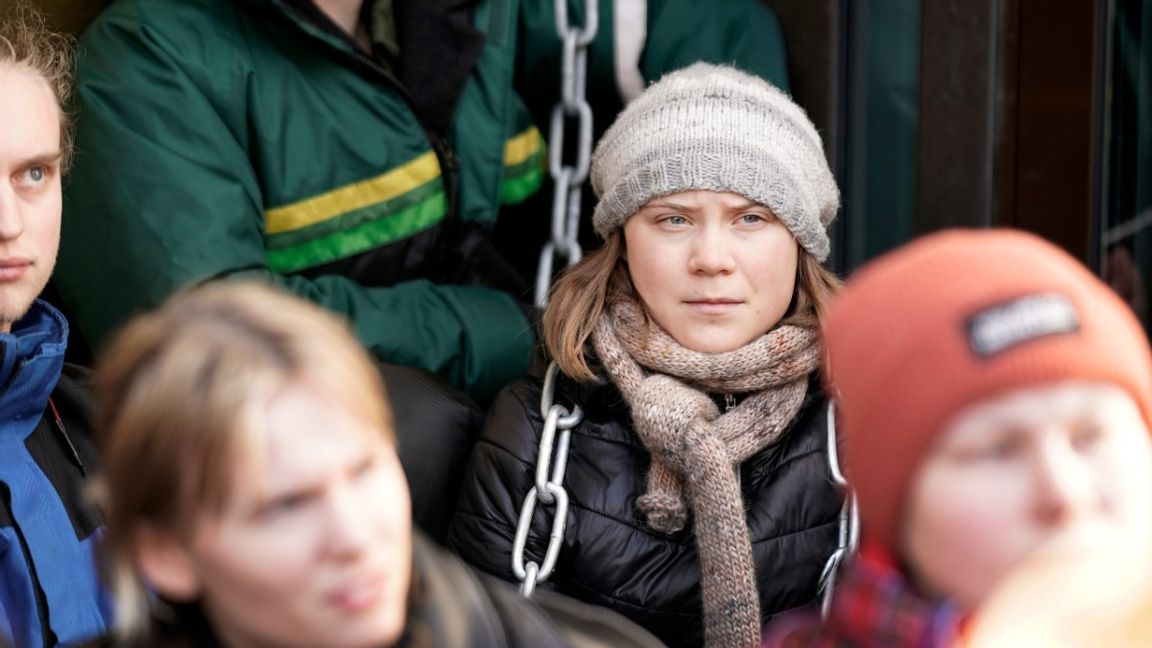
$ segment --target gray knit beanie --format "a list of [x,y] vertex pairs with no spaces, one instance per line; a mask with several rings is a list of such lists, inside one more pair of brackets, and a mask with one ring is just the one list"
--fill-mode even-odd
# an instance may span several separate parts
[[839,191],[824,155],[821,139],[803,110],[786,95],[767,81],[727,66],[698,63],[666,75],[626,106],[597,145],[591,161],[591,183],[599,199],[593,218],[595,230],[602,238],[621,226],[632,214],[655,197],[691,190],[707,190],[736,193],[770,208],[810,254],[822,263],[829,254],[829,242],[826,229],[839,208]]

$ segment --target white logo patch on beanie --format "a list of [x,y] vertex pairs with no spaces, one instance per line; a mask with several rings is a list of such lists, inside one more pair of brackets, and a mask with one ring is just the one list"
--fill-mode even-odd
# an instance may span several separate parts
[[1051,335],[1070,333],[1079,330],[1079,318],[1073,303],[1067,296],[1059,293],[1042,293],[1019,298],[981,311],[968,320],[967,327],[970,346],[979,357],[990,357],[1026,342]]

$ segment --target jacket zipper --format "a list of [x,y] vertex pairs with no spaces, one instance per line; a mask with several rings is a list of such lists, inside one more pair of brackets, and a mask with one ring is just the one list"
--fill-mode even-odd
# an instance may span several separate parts
[[731,411],[736,405],[736,399],[734,395],[730,394],[724,394],[725,404],[725,413]]
[[[407,90],[391,74],[370,58],[356,49],[351,52],[342,52],[353,61],[358,62],[366,69],[374,73],[401,97],[420,126],[438,159],[446,197],[446,212],[442,225],[436,233],[432,256],[433,267],[438,271],[448,266],[449,247],[451,246],[454,226],[458,220],[459,182],[458,162],[452,150],[440,135],[430,127],[418,111]],[[333,47],[338,52],[342,51]]]
[[446,194],[447,212],[445,218],[445,225],[450,225],[456,218],[458,207],[458,180],[459,172],[457,159],[447,143],[425,120],[418,111],[407,89],[385,69],[361,51],[352,38],[343,32],[333,35],[343,41],[351,49],[341,49],[331,42],[302,28],[300,22],[312,22],[286,5],[280,5],[286,16],[305,35],[319,41],[341,58],[372,74],[397,93],[405,103],[421,128],[437,157]]
[[48,404],[53,416],[56,430],[68,449],[71,457],[80,472],[82,477],[86,479],[88,475],[86,467],[75,446],[72,442],[67,432],[62,419],[56,406],[53,399],[49,395]]
[[458,162],[452,150],[442,137],[430,127],[418,111],[407,90],[390,73],[366,55],[356,50],[350,52],[342,52],[375,74],[402,98],[419,124],[438,159],[446,192],[447,205],[446,224],[456,219],[458,204]]
[[34,602],[41,628],[41,636],[44,648],[48,648],[56,644],[56,637],[50,623],[47,597],[39,578],[27,540],[18,522],[13,509],[11,493],[6,483],[0,487],[0,502],[8,512],[16,538],[28,569],[28,574],[32,585]]

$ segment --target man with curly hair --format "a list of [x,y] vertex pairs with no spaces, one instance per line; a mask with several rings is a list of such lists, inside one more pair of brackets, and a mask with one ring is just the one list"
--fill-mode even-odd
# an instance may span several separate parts
[[0,20],[0,125],[0,206],[0,643],[8,640],[18,647],[71,645],[105,631],[110,622],[110,608],[99,584],[93,549],[99,535],[99,517],[83,504],[82,485],[95,460],[88,434],[86,397],[76,372],[63,364],[69,325],[61,313],[38,297],[53,272],[59,243],[62,202],[61,178],[68,165],[71,149],[71,123],[67,110],[73,72],[72,43],[67,37],[48,31],[41,16],[22,4]]

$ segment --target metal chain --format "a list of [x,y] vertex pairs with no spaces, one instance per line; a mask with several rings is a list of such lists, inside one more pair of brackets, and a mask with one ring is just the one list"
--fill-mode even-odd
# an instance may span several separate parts
[[820,589],[822,596],[820,609],[822,618],[826,618],[830,609],[833,594],[840,567],[857,551],[859,536],[859,518],[855,493],[849,486],[840,469],[835,422],[835,410],[834,405],[830,399],[827,411],[827,429],[828,459],[832,481],[845,493],[845,500],[839,516],[838,546],[825,564],[820,577]]
[[[579,424],[584,414],[578,406],[574,406],[571,412],[564,406],[554,403],[558,365],[551,363],[546,373],[540,401],[540,409],[544,422],[536,463],[535,484],[525,497],[520,513],[512,550],[512,570],[521,583],[521,594],[530,597],[538,583],[546,580],[552,573],[561,547],[567,516],[569,497],[563,485],[567,462],[571,430]],[[525,562],[525,547],[537,504],[554,507],[548,546],[542,563],[531,561]]]
[[[549,137],[549,171],[554,183],[551,237],[542,248],[539,259],[534,298],[535,305],[541,308],[545,306],[553,277],[555,256],[560,255],[570,267],[583,257],[578,238],[583,187],[588,176],[592,145],[592,110],[585,96],[587,74],[587,51],[598,30],[598,0],[584,2],[585,21],[582,27],[569,24],[568,0],[554,0],[557,33],[563,44],[561,84],[561,100],[552,110]],[[575,165],[563,162],[567,119],[577,120]]]

